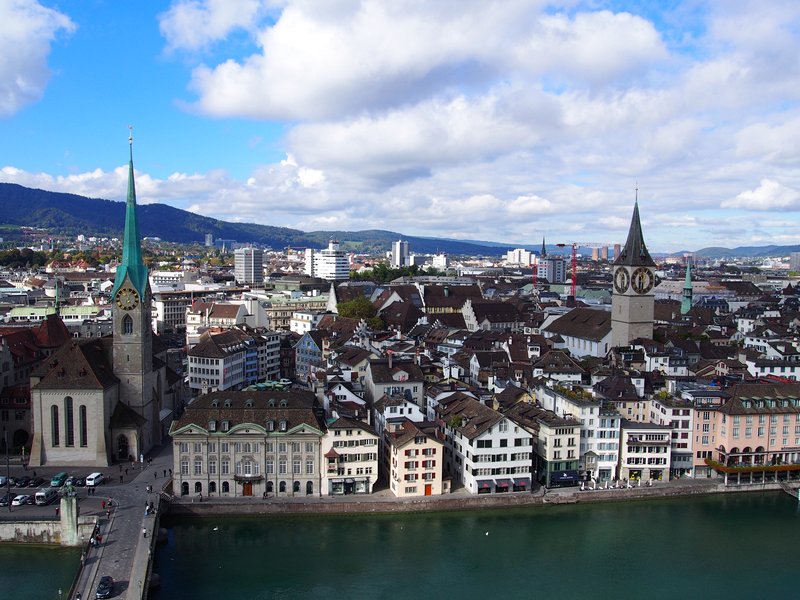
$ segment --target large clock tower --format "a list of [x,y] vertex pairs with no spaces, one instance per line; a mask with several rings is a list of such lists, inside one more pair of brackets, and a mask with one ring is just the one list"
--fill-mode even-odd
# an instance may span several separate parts
[[627,240],[624,247],[613,263],[614,271],[612,305],[612,345],[616,347],[628,345],[632,340],[639,338],[653,339],[654,301],[653,289],[655,282],[654,268],[655,264],[646,247],[643,237],[637,199],[634,209]]
[[119,400],[132,409],[143,419],[137,435],[141,437],[135,445],[140,449],[148,449],[154,443],[155,429],[158,425],[158,411],[154,390],[155,379],[153,369],[153,337],[151,325],[151,293],[147,268],[143,263],[138,224],[131,137],[129,141],[130,145],[129,175],[122,257],[117,269],[112,293],[113,337],[113,371],[120,381]]

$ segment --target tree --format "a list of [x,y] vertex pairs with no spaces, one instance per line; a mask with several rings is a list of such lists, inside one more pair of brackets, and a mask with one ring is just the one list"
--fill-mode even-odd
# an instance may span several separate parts
[[339,315],[346,318],[363,319],[367,322],[372,329],[383,329],[384,325],[382,320],[377,314],[377,308],[364,296],[360,296],[350,301],[337,304],[337,310]]

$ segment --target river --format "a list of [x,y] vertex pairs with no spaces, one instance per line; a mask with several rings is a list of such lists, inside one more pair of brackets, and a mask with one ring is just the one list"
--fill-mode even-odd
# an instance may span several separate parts
[[5,599],[30,599],[59,600],[59,590],[61,590],[61,596],[65,599],[80,564],[80,549],[29,545],[5,544],[0,546],[0,588]]
[[151,598],[176,600],[234,598],[241,599],[499,597],[510,598],[757,598],[798,597],[794,555],[800,540],[800,515],[797,502],[782,493],[750,493],[618,503],[527,507],[523,509],[496,509],[465,512],[380,515],[183,518],[163,521],[169,532],[167,543],[158,548],[154,570],[161,576],[162,586]]

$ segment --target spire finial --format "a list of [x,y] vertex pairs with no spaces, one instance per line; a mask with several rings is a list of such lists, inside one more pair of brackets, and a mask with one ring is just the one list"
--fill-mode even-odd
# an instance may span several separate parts
[[129,144],[132,145],[133,138],[132,136],[132,132],[133,126],[129,125],[128,127],[129,131]]
[[638,179],[635,183],[635,202],[638,203]]

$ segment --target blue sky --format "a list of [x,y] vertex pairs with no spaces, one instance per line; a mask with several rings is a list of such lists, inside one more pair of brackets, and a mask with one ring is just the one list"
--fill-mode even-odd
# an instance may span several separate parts
[[552,242],[624,242],[637,182],[646,240],[656,252],[741,245],[800,244],[800,109],[800,4],[792,1],[700,0],[651,2],[587,0],[421,1],[309,0],[177,0],[170,2],[0,0],[0,181],[119,200],[125,195],[127,125],[134,125],[137,190],[141,202],[163,202],[213,217],[313,230],[391,229],[405,234],[535,244],[544,236]]

